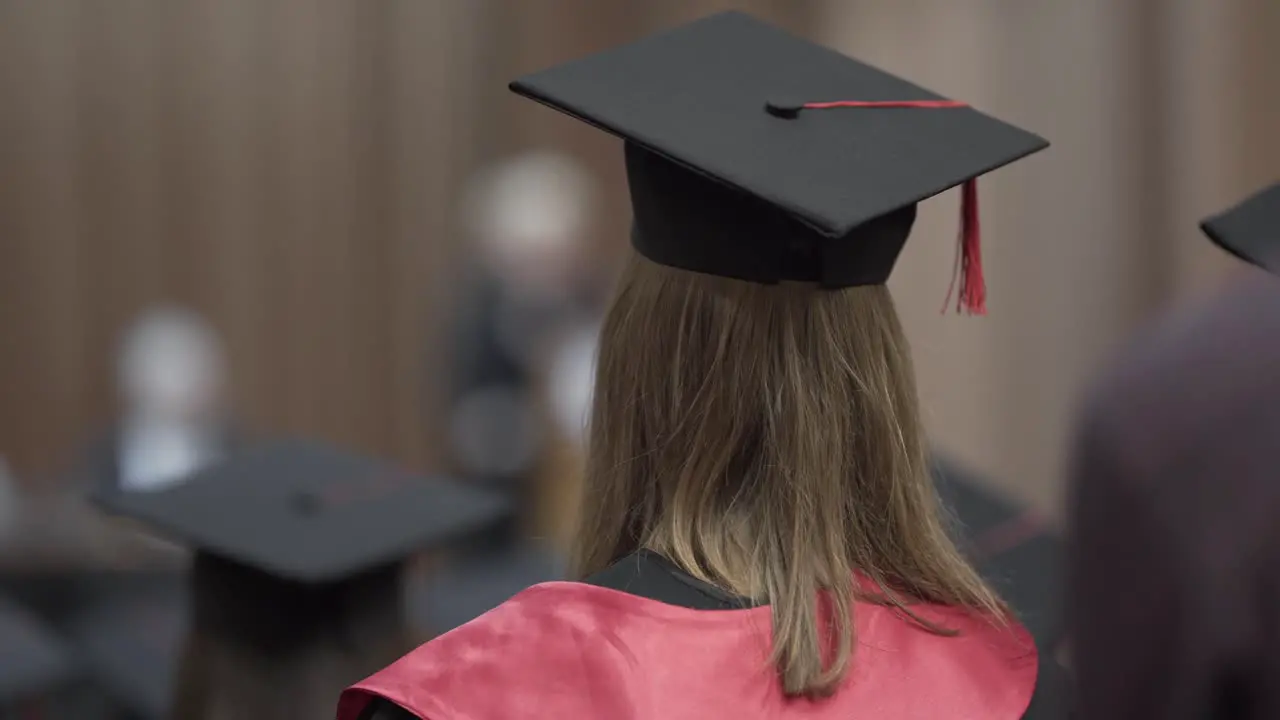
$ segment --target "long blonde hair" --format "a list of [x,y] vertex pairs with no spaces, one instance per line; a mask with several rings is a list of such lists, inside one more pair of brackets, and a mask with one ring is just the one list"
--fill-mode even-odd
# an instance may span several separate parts
[[[590,425],[588,461],[574,553],[576,574],[587,576],[644,546],[662,553],[694,575],[772,607],[774,661],[785,693],[812,697],[833,693],[849,669],[854,641],[852,611],[856,600],[892,605],[931,632],[950,633],[911,612],[916,601],[968,607],[1002,622],[1006,608],[957,550],[947,535],[929,469],[909,351],[887,287],[871,286],[832,291],[801,284],[760,285],[663,267],[635,255],[628,264],[604,323]],[[866,594],[852,578],[856,571],[878,589]],[[830,615],[819,610],[820,594]]]

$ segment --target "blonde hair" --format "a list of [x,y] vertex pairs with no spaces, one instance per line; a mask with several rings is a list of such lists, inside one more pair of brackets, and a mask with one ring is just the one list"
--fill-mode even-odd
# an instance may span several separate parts
[[[663,267],[635,255],[628,264],[604,323],[590,425],[588,462],[574,552],[575,572],[586,577],[644,546],[663,554],[696,576],[772,607],[773,659],[786,694],[815,697],[833,693],[849,669],[854,641],[852,606],[858,600],[890,605],[932,633],[950,634],[913,613],[911,604],[925,602],[972,608],[1001,623],[1006,608],[957,550],[947,535],[929,469],[909,351],[887,287],[871,286],[832,291],[800,284],[759,285]],[[856,571],[878,589],[866,594],[853,579]]]

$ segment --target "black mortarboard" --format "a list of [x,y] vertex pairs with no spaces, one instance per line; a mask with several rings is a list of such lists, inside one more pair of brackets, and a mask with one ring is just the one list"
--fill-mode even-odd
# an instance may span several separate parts
[[66,648],[54,632],[43,625],[38,618],[8,598],[0,597],[0,716],[5,716],[6,711],[45,700],[68,687],[75,677],[75,666]]
[[798,279],[832,288],[885,283],[910,231],[918,202],[958,185],[965,184],[963,304],[980,312],[983,303],[974,178],[1046,147],[1046,140],[831,50],[806,41],[739,12],[726,11],[637,42],[515,80],[512,90],[623,138],[634,214],[633,244],[641,254],[658,263],[694,271],[764,283]]
[[1273,272],[1280,272],[1280,181],[1221,213],[1202,222],[1201,228],[1214,243],[1245,261]]
[[392,621],[402,597],[400,567],[409,556],[475,532],[507,513],[507,502],[500,497],[444,480],[430,480],[388,468],[380,463],[316,444],[289,441],[249,450],[172,487],[155,492],[103,493],[97,500],[107,511],[137,519],[195,548],[191,582],[192,629],[234,637],[265,653],[290,650],[357,622]]

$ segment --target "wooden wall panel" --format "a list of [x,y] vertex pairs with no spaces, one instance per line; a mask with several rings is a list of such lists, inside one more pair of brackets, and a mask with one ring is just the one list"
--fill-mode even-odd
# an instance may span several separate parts
[[480,163],[526,148],[549,146],[573,152],[597,175],[604,205],[592,234],[602,258],[616,258],[624,246],[629,217],[618,142],[506,93],[506,81],[526,71],[589,53],[724,7],[740,6],[801,30],[809,1],[601,3],[596,0],[117,0],[45,0],[0,7],[0,314],[0,451],[27,477],[53,477],[113,415],[113,353],[120,330],[143,308],[162,301],[187,305],[204,314],[224,337],[229,355],[234,408],[257,431],[315,436],[426,467],[438,457],[435,395],[445,377],[434,328],[450,315],[451,277],[467,250],[455,210],[463,178]]
[[37,459],[50,457],[89,413],[90,366],[86,346],[88,317],[82,311],[86,277],[93,272],[77,239],[83,220],[78,212],[80,100],[75,79],[81,16],[78,6],[58,2],[0,3],[0,92],[6,110],[0,113],[0,411],[3,415],[0,449],[18,471],[34,466]]
[[112,357],[118,333],[138,311],[156,302],[180,302],[206,315],[228,343],[236,412],[257,431],[320,437],[424,467],[433,456],[428,386],[433,373],[431,305],[453,259],[452,195],[470,161],[472,140],[467,133],[475,25],[468,0],[354,2],[350,0],[208,0],[203,2],[51,0],[0,4],[0,144],[0,451],[26,477],[51,477],[113,416]]

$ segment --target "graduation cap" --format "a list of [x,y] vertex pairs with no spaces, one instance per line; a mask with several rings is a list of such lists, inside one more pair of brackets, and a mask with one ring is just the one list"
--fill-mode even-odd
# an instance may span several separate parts
[[1233,207],[1201,223],[1201,228],[1216,245],[1247,262],[1272,272],[1280,272],[1280,181],[1260,191]]
[[56,634],[42,624],[36,616],[6,597],[0,597],[0,718],[8,711],[35,706],[68,687],[76,677],[76,666],[66,648]]
[[356,632],[382,632],[401,619],[401,569],[407,557],[467,536],[506,515],[508,502],[498,496],[440,479],[421,478],[368,459],[313,443],[284,441],[246,451],[200,473],[180,485],[149,493],[105,492],[94,499],[107,512],[134,519],[195,549],[190,576],[190,629],[232,641],[263,657],[290,654],[321,639]]
[[830,289],[885,283],[914,223],[916,203],[963,184],[959,306],[980,313],[985,307],[975,178],[1048,146],[1044,139],[831,50],[813,44],[739,12],[726,12],[611,50],[520,78],[511,84],[511,90],[622,138],[634,213],[632,243],[640,254],[659,264],[764,284],[785,281],[815,282]]

